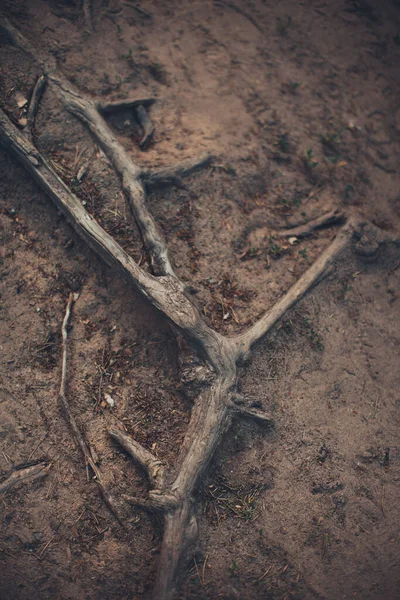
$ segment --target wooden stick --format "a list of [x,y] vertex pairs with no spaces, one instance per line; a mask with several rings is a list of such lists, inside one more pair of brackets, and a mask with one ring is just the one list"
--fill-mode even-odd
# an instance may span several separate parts
[[241,406],[236,406],[232,408],[233,416],[244,419],[253,421],[262,427],[271,428],[273,427],[274,423],[273,419],[269,416],[259,411],[251,409],[246,408]]
[[241,15],[246,19],[264,36],[265,32],[256,20],[255,18],[250,15],[241,8],[233,3],[226,0],[215,0],[215,5],[224,6],[230,8],[236,12]]
[[152,19],[152,15],[141,8],[138,5],[134,4],[130,1],[128,2],[124,2],[125,5],[137,11],[138,13],[147,18]]

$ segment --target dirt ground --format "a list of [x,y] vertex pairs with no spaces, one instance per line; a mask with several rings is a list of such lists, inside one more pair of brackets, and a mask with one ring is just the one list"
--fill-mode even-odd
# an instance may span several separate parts
[[[227,436],[197,496],[200,530],[198,551],[185,567],[177,599],[319,599],[400,599],[400,459],[399,446],[400,246],[389,242],[375,253],[374,234],[399,238],[400,230],[400,100],[400,2],[363,0],[321,2],[214,1],[98,1],[93,4],[94,33],[88,33],[79,1],[67,0],[1,1],[1,9],[36,47],[55,56],[64,75],[89,96],[112,100],[145,95],[158,98],[149,113],[157,131],[146,152],[139,151],[140,129],[129,112],[111,121],[116,135],[139,164],[163,166],[206,151],[216,154],[212,166],[190,177],[182,188],[163,187],[149,197],[151,209],[164,233],[178,274],[195,288],[195,298],[209,322],[222,333],[236,333],[258,317],[295,282],[338,232],[333,226],[305,240],[283,241],[276,233],[334,208],[369,220],[369,247],[346,253],[334,272],[306,296],[259,346],[251,363],[242,368],[241,392],[273,417],[276,426],[268,432],[237,424]],[[110,425],[123,422],[129,434],[172,465],[190,418],[191,400],[180,380],[179,340],[162,317],[130,289],[85,246],[24,170],[0,148],[0,482],[17,468],[45,460],[50,464],[47,477],[15,487],[1,496],[0,599],[143,600],[150,598],[161,540],[160,524],[143,512],[132,510],[125,531],[107,510],[66,425],[57,400],[61,364],[61,326],[69,291],[81,291],[72,316],[69,394],[72,410],[87,436],[110,489],[117,495],[145,491],[145,479],[106,434]],[[138,262],[147,264],[137,229],[127,212],[117,176],[82,125],[66,112],[49,89],[42,100],[35,130],[36,144],[100,222]],[[28,97],[40,71],[37,64],[2,38],[0,49],[0,104],[15,121],[24,117],[20,99]],[[87,165],[86,175],[80,183],[76,175]]]

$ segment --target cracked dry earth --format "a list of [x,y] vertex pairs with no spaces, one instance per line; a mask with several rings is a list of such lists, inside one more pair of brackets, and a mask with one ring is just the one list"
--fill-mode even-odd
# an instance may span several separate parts
[[[398,243],[386,243],[376,251],[375,234],[399,239],[399,110],[400,7],[397,2],[192,2],[137,2],[152,18],[117,0],[92,3],[95,31],[89,34],[78,1],[2,2],[1,9],[36,47],[55,56],[64,75],[86,94],[109,101],[126,97],[154,96],[158,101],[148,110],[155,128],[154,138],[144,153],[137,147],[142,133],[129,112],[109,120],[114,132],[137,163],[159,167],[208,151],[216,156],[211,166],[185,180],[183,187],[162,187],[149,196],[149,206],[165,236],[177,274],[196,289],[195,297],[204,315],[217,330],[231,335],[252,322],[290,287],[337,234],[337,226],[318,231],[310,238],[286,241],[278,233],[335,208],[369,221],[365,245],[346,252],[329,276],[292,309],[257,348],[252,361],[241,369],[241,394],[274,418],[275,427],[267,433],[240,422],[226,437],[197,492],[199,543],[195,558],[184,565],[177,599],[394,599],[400,598],[399,418],[400,258]],[[75,445],[57,402],[61,363],[61,325],[69,292],[79,290],[70,332],[69,398],[72,410],[99,461],[107,485],[117,495],[146,492],[144,477],[106,434],[111,425],[121,421],[136,440],[172,465],[189,422],[191,403],[180,376],[186,366],[177,358],[181,343],[164,319],[91,253],[21,167],[0,148],[0,483],[16,468],[41,461],[51,463],[45,478],[21,484],[1,495],[0,599],[149,600],[162,537],[158,521],[134,509],[125,532],[106,509]],[[118,179],[88,133],[62,106],[49,88],[41,103],[35,129],[35,142],[103,226],[140,264],[147,265],[139,234],[126,209]],[[29,95],[40,71],[33,60],[0,39],[0,104],[16,122],[24,116],[18,103]]]

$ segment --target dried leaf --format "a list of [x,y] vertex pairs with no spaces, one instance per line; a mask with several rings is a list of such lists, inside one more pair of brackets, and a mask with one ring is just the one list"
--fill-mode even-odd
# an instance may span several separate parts
[[298,238],[294,236],[288,238],[288,242],[292,245],[299,240],[298,239]]

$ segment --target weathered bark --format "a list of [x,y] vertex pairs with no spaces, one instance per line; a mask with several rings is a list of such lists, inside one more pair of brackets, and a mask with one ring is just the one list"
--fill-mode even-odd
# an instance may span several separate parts
[[135,461],[146,473],[150,483],[148,499],[129,497],[128,501],[147,510],[157,511],[164,518],[164,531],[157,579],[154,590],[154,598],[158,600],[171,599],[179,579],[179,568],[183,558],[188,556],[197,536],[196,509],[193,499],[194,493],[215,454],[216,449],[235,418],[251,419],[263,426],[271,426],[271,419],[261,412],[247,409],[236,393],[237,365],[248,356],[253,345],[272,328],[285,312],[307,292],[326,272],[351,238],[352,224],[346,225],[333,243],[307,272],[265,316],[246,332],[232,338],[225,337],[210,328],[185,293],[185,287],[175,274],[169,261],[166,245],[145,203],[146,196],[142,181],[149,185],[172,180],[190,174],[194,169],[209,163],[209,156],[158,171],[144,170],[134,163],[116,139],[101,114],[110,109],[84,97],[56,72],[54,60],[40,57],[20,33],[6,23],[9,36],[16,45],[35,57],[47,75],[49,84],[62,100],[66,108],[86,125],[120,176],[123,189],[138,223],[145,247],[150,256],[155,276],[145,272],[86,211],[77,197],[73,195],[26,135],[17,129],[4,113],[0,110],[0,143],[11,152],[63,212],[76,231],[99,256],[114,267],[132,285],[177,328],[207,365],[211,373],[211,383],[201,391],[195,400],[189,425],[175,467],[169,470],[146,449],[117,429],[110,429],[110,435],[130,453]]

